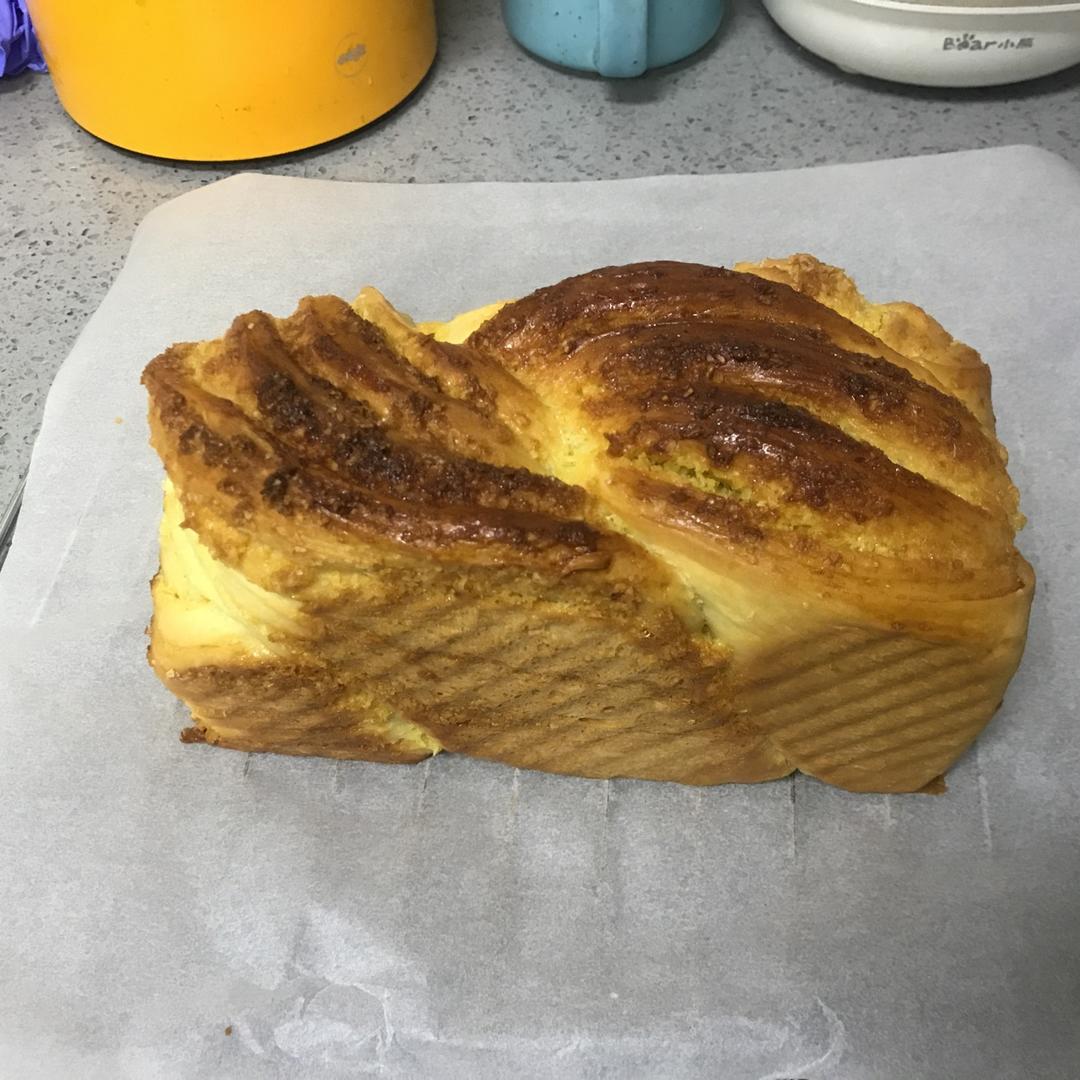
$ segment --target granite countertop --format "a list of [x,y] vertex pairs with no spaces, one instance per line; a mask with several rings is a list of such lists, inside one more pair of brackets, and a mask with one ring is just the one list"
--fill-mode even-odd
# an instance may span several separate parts
[[[316,150],[240,167],[281,174],[383,182],[613,178],[653,174],[767,170],[1020,143],[1037,144],[1080,164],[1080,69],[1019,86],[983,90],[937,91],[905,88],[845,74],[809,55],[781,34],[755,0],[733,0],[731,13],[716,40],[694,59],[628,82],[613,82],[560,70],[533,59],[508,40],[495,0],[440,0],[440,55],[428,80],[404,107],[362,132]],[[59,107],[47,75],[27,75],[0,83],[0,268],[3,280],[0,315],[0,510],[25,471],[52,376],[117,272],[138,221],[157,203],[239,170],[158,161],[115,150],[76,127]]]

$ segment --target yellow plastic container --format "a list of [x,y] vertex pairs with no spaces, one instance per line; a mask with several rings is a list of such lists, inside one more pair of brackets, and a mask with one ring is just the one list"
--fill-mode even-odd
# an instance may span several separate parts
[[322,143],[368,124],[401,102],[422,80],[434,59],[436,44],[434,0],[116,0],[29,0],[30,12],[61,103],[76,122],[94,134],[121,147],[156,156],[204,161],[236,160],[277,154]]

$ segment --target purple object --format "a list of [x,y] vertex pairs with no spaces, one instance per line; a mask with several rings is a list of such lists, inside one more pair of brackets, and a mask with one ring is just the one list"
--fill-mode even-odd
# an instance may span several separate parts
[[0,0],[0,77],[17,75],[24,70],[42,71],[46,68],[24,0]]

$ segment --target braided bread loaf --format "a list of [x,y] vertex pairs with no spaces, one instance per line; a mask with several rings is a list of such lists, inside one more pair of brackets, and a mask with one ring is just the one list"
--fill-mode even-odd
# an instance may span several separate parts
[[797,769],[853,791],[914,791],[928,785],[954,762],[995,711],[1022,652],[1034,576],[1012,543],[1021,520],[989,404],[989,374],[979,358],[913,305],[869,305],[841,272],[801,255],[734,271],[671,262],[602,269],[441,326],[416,327],[369,289],[351,306],[333,297],[306,298],[289,319],[242,315],[220,341],[171,347],[146,368],[152,437],[168,474],[149,654],[155,670],[194,714],[187,738],[243,749],[415,763],[442,748],[529,768],[601,777],[630,776],[698,784],[768,780]]

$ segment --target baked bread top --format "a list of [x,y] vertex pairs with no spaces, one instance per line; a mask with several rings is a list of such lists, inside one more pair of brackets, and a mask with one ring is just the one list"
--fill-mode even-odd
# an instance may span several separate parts
[[[767,778],[798,768],[859,790],[913,790],[944,770],[992,714],[1022,651],[1033,578],[1013,541],[1021,519],[989,405],[989,375],[980,358],[913,305],[870,305],[841,272],[804,255],[732,270],[663,261],[597,270],[441,326],[416,326],[369,288],[350,306],[333,297],[306,298],[288,319],[244,314],[220,341],[174,346],[147,367],[152,432],[180,505],[177,525],[196,535],[206,558],[295,608],[289,626],[262,634],[271,652],[328,670],[344,660],[325,643],[357,634],[356,606],[418,618],[413,601],[427,591],[453,605],[491,605],[491,634],[509,609],[535,609],[573,625],[560,647],[579,650],[577,679],[604,632],[628,635],[619,662],[645,680],[617,704],[652,716],[652,735],[696,731],[697,765],[646,740],[631,754],[632,715],[605,749],[594,735],[566,742],[567,718],[555,707],[499,704],[500,720],[469,718],[484,698],[476,655],[434,659],[441,639],[414,627],[423,648],[398,648],[401,665],[424,662],[414,681],[355,669],[384,705],[436,745],[534,766],[595,775],[649,775],[703,782]],[[469,661],[478,673],[457,704],[434,702],[431,683]],[[196,654],[174,649],[177,633],[161,630],[155,639],[158,671],[180,673]],[[545,672],[539,637],[519,693],[543,699]],[[187,693],[208,731],[226,714],[214,716]],[[587,699],[589,714],[607,709],[601,688]],[[926,688],[908,702],[897,690],[913,680]],[[563,730],[561,752],[536,733]],[[350,647],[375,648],[363,634]]]

